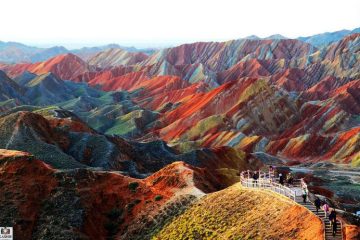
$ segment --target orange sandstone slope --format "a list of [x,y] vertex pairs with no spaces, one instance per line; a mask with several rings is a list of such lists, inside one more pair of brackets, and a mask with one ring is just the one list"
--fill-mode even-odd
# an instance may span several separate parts
[[141,84],[141,82],[149,79],[145,73],[140,71],[138,72],[132,72],[123,74],[116,77],[108,77],[106,72],[103,74],[92,79],[88,82],[90,86],[100,86],[102,90],[106,91],[127,90],[128,90],[139,84]]
[[119,66],[108,69],[100,69],[94,68],[96,69],[91,69],[91,71],[86,72],[79,75],[74,79],[72,79],[73,81],[78,82],[89,82],[94,79],[95,82],[99,82],[99,84],[104,83],[108,81],[113,78],[130,73],[134,71],[134,68],[131,66]]
[[[201,82],[195,84],[191,84],[175,76],[160,76],[147,80],[145,80],[133,86],[128,90],[137,91],[137,96],[133,99],[140,105],[148,109],[161,111],[163,110],[170,110],[173,104],[181,102],[185,99],[191,98],[195,94],[201,92],[205,92],[207,88],[207,85]],[[165,108],[168,106],[168,109]]]
[[192,167],[182,162],[173,163],[144,180],[135,179],[111,172],[100,172],[83,169],[67,171],[54,170],[43,162],[35,159],[29,154],[22,152],[7,150],[0,150],[0,208],[1,212],[0,219],[1,224],[14,226],[14,230],[19,239],[48,239],[52,236],[62,237],[66,239],[85,239],[89,238],[104,239],[116,235],[135,235],[147,231],[151,232],[156,225],[153,219],[164,221],[169,217],[159,211],[167,208],[173,209],[173,204],[181,204],[185,206],[206,192],[214,190],[213,184],[214,180],[210,174],[205,174],[203,169]]
[[[221,118],[220,128],[216,129],[218,133],[222,131],[227,131],[233,138],[238,132],[268,135],[273,135],[279,133],[295,122],[298,109],[297,103],[289,99],[288,95],[279,92],[264,79],[250,78],[241,78],[241,79],[224,84],[217,88],[205,93],[199,93],[183,99],[181,105],[173,110],[165,113],[162,119],[163,127],[158,130],[160,137],[167,141],[182,140],[196,140],[206,135],[207,131],[212,132],[211,126],[216,126],[216,122],[213,118],[217,116]],[[192,139],[188,139],[190,133]],[[282,108],[282,111],[277,110]]]
[[[305,102],[307,100],[292,95],[280,88],[272,85],[269,81],[296,76],[301,72],[292,70],[271,79],[243,78],[229,82],[207,92],[200,83],[190,85],[176,77],[165,76],[153,78],[135,86],[137,93],[135,100],[140,106],[162,112],[162,117],[150,131],[183,152],[202,147],[209,147],[230,146],[248,152],[261,151],[298,161],[320,161],[327,160],[356,165],[357,153],[360,146],[356,140],[359,132],[356,127],[352,114],[357,112],[358,99],[357,92],[359,86],[358,81],[353,81],[328,93],[329,99],[322,101]],[[349,106],[355,106],[351,110]]]
[[36,223],[38,220],[41,209],[42,202],[40,201],[50,197],[54,189],[58,186],[58,181],[54,178],[55,171],[43,162],[35,159],[32,155],[23,152],[7,150],[0,150],[0,193],[0,206],[1,210],[0,219],[1,224],[5,226],[13,226],[17,239],[30,239],[36,227]]
[[23,63],[5,66],[3,69],[9,76],[13,77],[21,75],[23,72],[28,71],[32,73],[38,74],[42,74],[46,73],[51,72],[58,77],[64,80],[70,80],[74,79],[79,75],[88,71],[89,71],[89,67],[87,63],[77,56],[73,54],[69,53],[67,54],[59,55],[55,57],[43,62],[31,63]]
[[[46,61],[34,63],[23,63],[8,65],[0,65],[0,69],[4,70],[10,77],[15,77],[20,75],[26,71],[37,74],[42,74],[51,72],[63,80],[71,80],[77,82],[89,82],[93,80],[91,85],[100,84],[104,84],[109,77],[103,74],[115,73],[118,76],[135,71],[135,69],[131,67],[126,67],[126,65],[132,65],[146,59],[147,55],[140,53],[130,53],[120,49],[110,49],[106,51],[101,52],[88,61],[87,63],[79,57],[71,53],[64,54],[56,56]],[[114,88],[111,89],[105,86],[104,90],[117,90]],[[107,67],[115,67],[115,70],[111,69],[101,69]],[[119,63],[125,66],[118,66]]]

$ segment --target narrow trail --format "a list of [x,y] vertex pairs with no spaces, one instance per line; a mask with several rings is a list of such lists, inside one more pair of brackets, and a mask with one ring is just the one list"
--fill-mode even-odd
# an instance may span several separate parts
[[339,221],[337,219],[337,231],[335,237],[332,234],[332,228],[330,224],[330,222],[328,218],[325,218],[325,212],[320,209],[319,210],[317,213],[316,208],[311,202],[307,201],[308,202],[304,203],[303,200],[302,196],[296,196],[296,202],[301,205],[305,207],[312,212],[322,220],[325,226],[325,239],[328,240],[332,240],[330,239],[337,240],[341,240],[342,238],[342,236],[340,226],[341,226]]
[[10,149],[10,147],[13,143],[17,137],[19,132],[19,128],[20,128],[19,126],[20,118],[18,118],[15,124],[15,126],[10,138],[9,139],[5,147],[5,149]]
[[[277,183],[271,181],[267,178],[262,179],[262,184],[259,178],[259,184],[253,184],[252,178],[246,177],[247,172],[242,172],[240,178],[241,185],[245,187],[267,189],[290,198],[292,200],[306,208],[318,217],[323,223],[325,228],[324,231],[324,240],[342,240],[342,235],[341,226],[342,226],[339,220],[337,220],[337,231],[335,236],[333,236],[332,231],[332,227],[327,216],[325,219],[325,213],[321,208],[317,213],[316,208],[312,202],[307,199],[305,203],[303,202],[302,193],[301,182],[296,183],[290,187],[281,186]],[[266,176],[266,173],[263,175]]]

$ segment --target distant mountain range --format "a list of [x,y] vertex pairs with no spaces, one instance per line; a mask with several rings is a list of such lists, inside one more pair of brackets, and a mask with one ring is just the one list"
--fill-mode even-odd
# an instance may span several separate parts
[[[343,30],[332,32],[327,32],[310,36],[304,37],[298,37],[297,40],[303,41],[308,43],[318,48],[326,47],[328,45],[334,42],[336,42],[349,35],[356,33],[360,33],[360,28],[355,28],[357,29],[349,30]],[[244,38],[247,39],[258,40],[262,39],[264,40],[268,39],[270,40],[281,39],[288,39],[288,38],[279,34],[275,34],[267,37],[262,38],[255,35],[254,35],[249,36]]]
[[262,40],[260,39],[264,40],[269,39],[267,40],[283,39],[288,39],[288,38],[284,36],[279,34],[274,34],[276,35],[271,35],[267,37],[262,38],[255,35],[248,36],[243,39],[258,40]]
[[[139,49],[132,47],[127,47],[116,44],[110,44],[102,46],[90,47],[85,47],[78,49],[69,50],[62,46],[56,46],[48,48],[41,48],[29,46],[21,43],[13,42],[4,42],[0,41],[0,62],[8,63],[31,62],[35,62],[44,61],[48,59],[61,54],[72,53],[80,57],[85,60],[87,60],[91,57],[102,51],[112,49],[121,49],[130,52],[140,52],[149,55],[153,54],[156,50],[152,48],[144,49]],[[360,27],[353,30],[344,30],[333,32],[328,32],[311,36],[296,38],[299,40],[309,43],[317,48],[321,48],[340,40],[346,36],[351,34],[360,32]],[[279,34],[276,34],[263,38],[253,35],[243,38],[246,39],[255,40],[266,39],[270,40],[283,39],[288,39],[288,38]]]
[[311,36],[305,37],[300,37],[298,38],[299,40],[307,42],[319,48],[324,47],[334,42],[336,42],[347,36],[351,34],[358,33],[360,33],[360,28],[355,28],[357,29],[349,30],[342,30],[334,32],[328,32]]
[[4,42],[0,41],[0,62],[8,63],[31,62],[37,62],[44,61],[55,56],[62,54],[69,53],[73,53],[86,60],[98,53],[105,50],[112,49],[121,49],[125,50],[129,52],[142,52],[148,54],[152,54],[156,49],[137,49],[133,47],[127,47],[121,46],[117,44],[110,44],[102,46],[94,47],[85,47],[78,49],[69,50],[62,46],[56,46],[48,48],[41,48],[29,46],[20,43],[14,42]]

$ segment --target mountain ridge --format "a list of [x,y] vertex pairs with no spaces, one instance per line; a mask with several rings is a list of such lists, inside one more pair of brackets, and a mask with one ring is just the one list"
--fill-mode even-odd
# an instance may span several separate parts
[[[62,46],[53,46],[46,48],[28,46],[24,44],[16,42],[6,42],[0,41],[0,62],[9,63],[32,62],[46,61],[48,59],[60,54],[73,53],[87,61],[96,54],[100,52],[111,48],[122,49],[129,52],[142,52],[148,55],[152,55],[156,50],[151,48],[139,49],[132,47],[121,46],[121,45],[114,43],[101,46],[87,47],[76,49],[68,49]],[[324,47],[332,43],[340,40],[344,37],[351,34],[360,32],[360,28],[356,28],[352,30],[342,30],[331,32],[327,32],[305,37],[298,37],[297,39],[309,43],[318,48]],[[243,39],[253,39],[251,40],[260,39],[286,39],[287,37],[280,34],[274,34],[267,37],[261,38],[255,35],[242,38]]]

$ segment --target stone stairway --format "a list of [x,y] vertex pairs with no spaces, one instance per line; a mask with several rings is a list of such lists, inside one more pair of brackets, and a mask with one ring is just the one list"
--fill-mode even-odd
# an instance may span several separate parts
[[316,208],[312,203],[308,201],[305,203],[303,203],[303,201],[302,196],[296,196],[296,202],[301,205],[305,207],[315,214],[316,215],[324,222],[325,228],[325,239],[328,240],[342,240],[341,225],[339,221],[336,222],[338,223],[337,232],[335,236],[335,238],[332,234],[332,228],[330,224],[330,222],[328,218],[325,218],[325,213],[320,208],[318,212],[316,212]]

